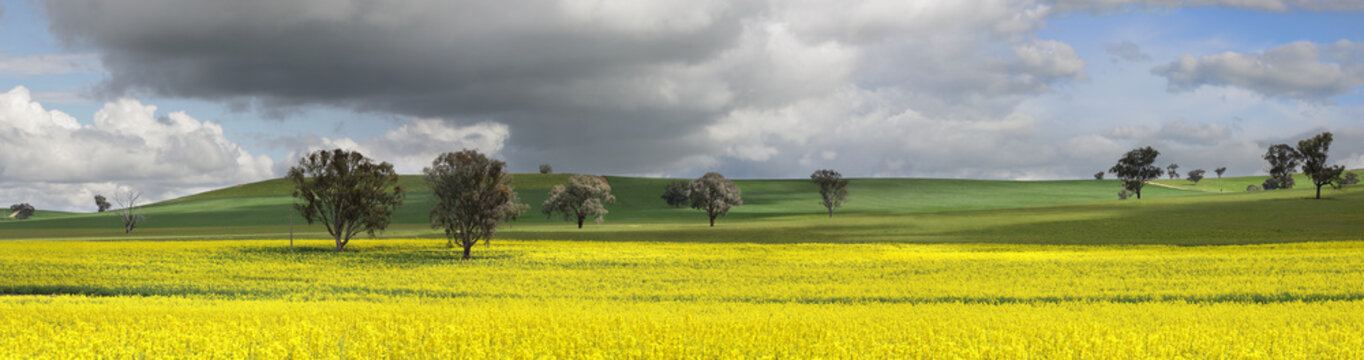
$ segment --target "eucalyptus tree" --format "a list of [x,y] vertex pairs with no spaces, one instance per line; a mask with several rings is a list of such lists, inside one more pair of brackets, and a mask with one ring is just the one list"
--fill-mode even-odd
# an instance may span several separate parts
[[687,193],[691,208],[705,211],[713,228],[717,216],[726,216],[731,207],[742,205],[741,192],[738,186],[718,172],[709,172],[701,177],[690,182]]
[[1215,169],[1215,173],[1216,173],[1219,179],[1222,178],[1223,174],[1227,171],[1227,169],[1224,165],[1223,167],[1219,167]]
[[1201,169],[1197,169],[1190,171],[1186,174],[1188,180],[1196,184],[1204,178],[1205,170]]
[[30,218],[36,212],[36,208],[30,204],[26,203],[21,203],[19,204],[13,204],[10,208],[11,213],[9,217],[21,220]]
[[1263,157],[1269,164],[1269,169],[1270,177],[1263,183],[1263,190],[1290,189],[1295,185],[1292,175],[1295,169],[1301,161],[1301,156],[1296,149],[1286,144],[1276,144],[1269,147]]
[[1180,177],[1179,173],[1177,171],[1180,165],[1171,163],[1173,164],[1168,165],[1166,169],[1167,169],[1167,174],[1170,179],[1176,179]]
[[1160,177],[1162,170],[1153,164],[1160,153],[1151,147],[1147,147],[1134,149],[1126,153],[1109,171],[1117,176],[1123,182],[1123,188],[1132,192],[1141,200],[1141,191],[1146,181]]
[[138,205],[142,196],[141,192],[130,190],[123,190],[115,193],[115,201],[119,207],[117,213],[124,226],[125,234],[131,233],[146,217],[141,214],[141,210]]
[[592,217],[598,225],[604,220],[603,215],[608,212],[604,205],[614,203],[616,199],[611,193],[611,187],[603,177],[583,175],[573,175],[566,185],[555,185],[542,205],[542,211],[548,218],[555,213],[561,213],[565,221],[576,220],[578,228],[582,229],[585,218]]
[[386,228],[391,222],[391,217],[396,208],[402,204],[405,196],[403,188],[397,184],[399,179],[391,164],[383,162],[377,164],[357,151],[335,150],[318,150],[302,158],[297,166],[291,168],[286,177],[293,183],[295,188],[292,194],[297,201],[294,206],[300,216],[308,223],[320,222],[334,239],[337,252],[342,252],[353,237],[362,232],[372,235]]
[[849,180],[843,179],[840,173],[831,169],[817,170],[811,174],[811,180],[818,186],[822,204],[827,209],[829,218],[833,218],[834,209],[840,207],[846,200],[848,194],[846,187]]
[[1329,185],[1338,188],[1344,179],[1342,175],[1345,170],[1344,165],[1327,165],[1327,157],[1333,138],[1332,132],[1325,132],[1311,138],[1299,141],[1296,149],[1302,164],[1301,170],[1311,180],[1316,187],[1316,199],[1320,199],[1322,186]]
[[511,183],[512,178],[503,161],[491,159],[477,151],[467,150],[441,154],[423,171],[425,180],[430,184],[437,202],[430,213],[431,227],[443,230],[447,238],[447,246],[452,248],[457,244],[463,248],[463,260],[471,259],[471,248],[480,241],[488,243],[494,235],[500,223],[514,220],[530,206],[519,202],[519,197]]
[[97,212],[104,212],[112,207],[112,204],[109,203],[106,197],[102,195],[97,194],[94,196],[94,200],[97,206]]
[[690,185],[690,181],[673,181],[666,185],[663,194],[659,197],[662,199],[671,207],[679,208],[683,206],[689,205],[688,193]]

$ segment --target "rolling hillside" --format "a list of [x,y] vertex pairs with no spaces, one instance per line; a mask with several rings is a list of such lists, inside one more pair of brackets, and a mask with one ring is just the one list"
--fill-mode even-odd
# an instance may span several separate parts
[[[717,229],[706,228],[703,214],[688,208],[669,208],[657,197],[671,179],[608,177],[618,201],[610,206],[605,223],[578,230],[568,223],[541,215],[539,206],[553,185],[564,182],[569,175],[520,174],[513,180],[523,200],[533,207],[522,218],[499,231],[498,238],[523,239],[707,241],[734,242],[855,242],[878,241],[940,242],[1105,243],[1213,242],[1218,243],[1296,241],[1336,239],[1351,231],[1364,230],[1352,220],[1361,214],[1350,206],[1362,193],[1353,190],[1327,192],[1332,199],[1319,202],[1295,201],[1311,195],[1304,189],[1271,192],[1211,194],[1212,189],[1243,186],[1259,178],[1208,179],[1194,187],[1185,180],[1160,181],[1177,188],[1147,186],[1142,201],[1116,201],[1117,180],[1037,181],[997,181],[938,179],[853,179],[849,186],[850,200],[832,220],[825,217],[814,185],[805,180],[738,180],[745,203],[717,222]],[[115,215],[42,212],[30,220],[0,222],[0,239],[204,239],[287,238],[289,233],[289,184],[281,178],[205,192],[146,206],[147,222],[133,234],[125,236]],[[402,176],[400,184],[410,192],[394,218],[394,225],[379,237],[441,237],[427,225],[427,213],[434,202],[428,188],[419,176]],[[326,232],[295,219],[294,231],[298,237],[324,238]],[[1266,228],[1278,236],[1238,239],[1236,228]],[[1185,232],[1211,225],[1216,239],[1191,239]],[[1287,224],[1250,221],[1246,218],[1285,217],[1304,220]],[[1101,241],[1091,233],[1111,229]]]

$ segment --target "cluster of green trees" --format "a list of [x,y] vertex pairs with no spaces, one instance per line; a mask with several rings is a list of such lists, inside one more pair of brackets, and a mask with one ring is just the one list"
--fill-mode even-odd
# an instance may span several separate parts
[[22,220],[27,219],[33,215],[36,211],[35,207],[30,204],[26,203],[21,203],[17,204],[13,204],[10,208],[11,214],[7,217]]
[[[363,233],[373,235],[390,225],[392,213],[404,202],[405,193],[391,164],[384,162],[376,163],[355,151],[336,149],[311,152],[287,173],[286,178],[294,184],[295,210],[308,224],[320,223],[334,240],[336,252],[341,252],[356,235]],[[491,159],[473,149],[439,155],[423,172],[424,178],[431,186],[436,202],[430,213],[431,227],[445,231],[448,247],[461,246],[464,259],[470,259],[472,247],[478,243],[490,241],[500,224],[516,219],[530,207],[520,201],[504,161]],[[555,185],[540,208],[545,216],[562,215],[565,221],[576,221],[579,229],[589,217],[600,224],[608,212],[605,205],[614,203],[616,199],[607,180],[601,176],[573,175],[566,184]],[[716,217],[725,216],[731,207],[742,205],[741,191],[738,186],[719,173],[711,172],[691,181],[679,181],[666,185],[662,199],[675,208],[685,205],[705,212],[713,228]],[[823,204],[832,218],[834,209],[846,202],[848,182],[835,170],[818,170],[810,177],[819,186]],[[541,173],[550,173],[549,165],[541,165]]]
[[[1335,188],[1358,183],[1358,176],[1353,173],[1346,173],[1343,165],[1327,165],[1327,155],[1334,136],[1328,131],[1310,138],[1299,141],[1296,148],[1285,144],[1277,144],[1270,146],[1263,157],[1269,164],[1269,176],[1262,185],[1263,190],[1290,189],[1294,186],[1293,174],[1295,169],[1300,169],[1316,186],[1316,198],[1320,200],[1322,187],[1329,185]],[[1122,180],[1122,189],[1119,194],[1120,199],[1125,199],[1132,194],[1141,199],[1141,190],[1146,182],[1158,178],[1163,174],[1172,179],[1178,178],[1178,164],[1169,164],[1163,171],[1154,164],[1160,152],[1148,146],[1129,151],[1109,171]],[[1204,169],[1194,169],[1187,174],[1187,179],[1196,184],[1204,178],[1205,173]],[[1219,178],[1225,173],[1227,167],[1220,167],[1214,170]],[[1094,174],[1095,179],[1102,180],[1104,172]],[[1250,190],[1260,189],[1252,185]]]

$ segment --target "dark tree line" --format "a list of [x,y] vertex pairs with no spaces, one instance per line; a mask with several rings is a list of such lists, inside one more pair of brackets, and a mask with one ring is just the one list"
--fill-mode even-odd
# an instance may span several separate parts
[[1312,137],[1299,141],[1295,147],[1284,144],[1277,144],[1270,146],[1263,157],[1269,164],[1270,177],[1266,179],[1262,186],[1264,190],[1290,189],[1296,184],[1293,176],[1294,170],[1300,166],[1301,172],[1312,182],[1316,190],[1315,199],[1321,199],[1321,189],[1328,185],[1336,188],[1350,184],[1343,165],[1327,165],[1328,153],[1333,140],[1333,133],[1325,132]]

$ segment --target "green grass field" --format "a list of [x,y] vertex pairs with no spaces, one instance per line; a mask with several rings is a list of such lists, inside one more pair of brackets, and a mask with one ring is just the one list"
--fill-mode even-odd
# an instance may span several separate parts
[[[517,175],[514,180],[522,199],[533,207],[522,218],[503,227],[496,237],[506,239],[791,243],[796,242],[880,242],[1082,244],[1234,244],[1356,239],[1362,214],[1358,204],[1364,193],[1353,189],[1325,191],[1326,200],[1309,200],[1310,188],[1252,193],[1215,190],[1244,187],[1260,178],[1207,179],[1195,186],[1185,180],[1163,180],[1159,182],[1183,189],[1147,185],[1142,200],[1116,201],[1117,181],[996,181],[933,179],[854,179],[849,186],[850,200],[832,219],[826,218],[814,186],[805,180],[739,180],[745,202],[709,229],[702,213],[689,208],[670,208],[657,197],[669,179],[608,177],[617,198],[603,224],[576,229],[573,224],[542,215],[538,208],[552,185],[565,181],[568,175],[533,175]],[[159,240],[288,238],[289,232],[289,183],[276,179],[206,192],[147,206],[144,226],[125,236],[114,213],[68,213],[41,211],[29,220],[0,221],[0,239],[118,240],[123,239]],[[400,184],[410,192],[389,229],[377,235],[381,238],[434,238],[442,235],[427,225],[427,213],[434,202],[425,183],[418,176],[403,176]],[[295,219],[294,231],[297,238],[326,238],[324,231]]]

